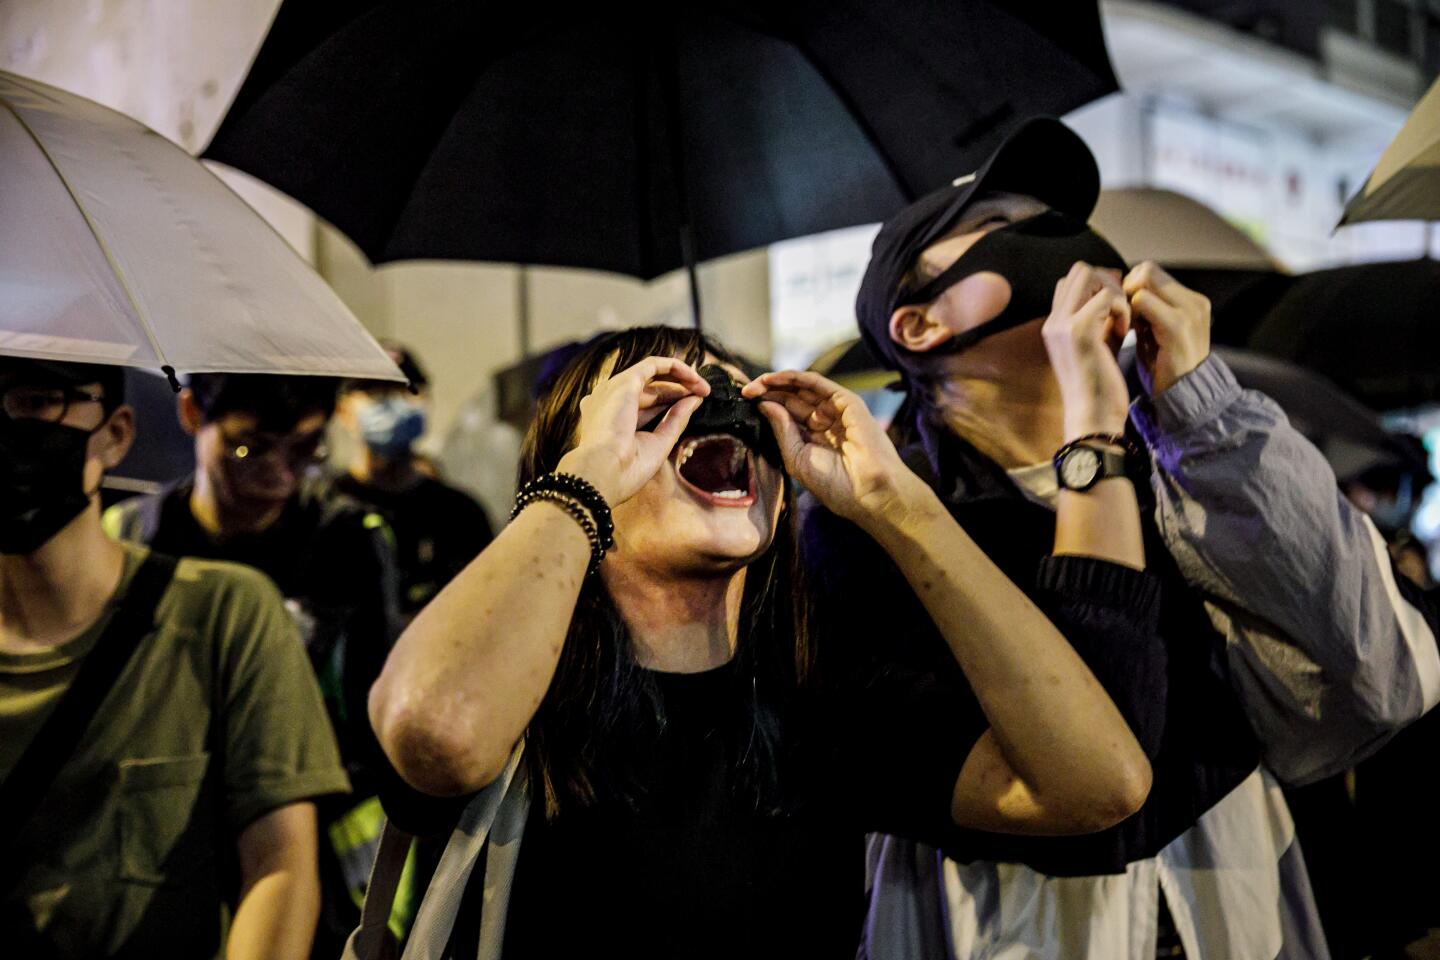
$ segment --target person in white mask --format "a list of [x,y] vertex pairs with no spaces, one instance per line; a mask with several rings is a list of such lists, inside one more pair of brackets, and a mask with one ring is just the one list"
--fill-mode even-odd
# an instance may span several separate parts
[[437,478],[431,464],[414,449],[426,429],[428,377],[408,349],[394,344],[384,345],[413,387],[384,381],[348,381],[342,388],[336,414],[340,423],[350,431],[357,444],[346,474],[336,479],[337,488],[383,512],[394,534],[400,581],[400,611],[408,621],[493,539],[493,532],[484,510],[471,496]]

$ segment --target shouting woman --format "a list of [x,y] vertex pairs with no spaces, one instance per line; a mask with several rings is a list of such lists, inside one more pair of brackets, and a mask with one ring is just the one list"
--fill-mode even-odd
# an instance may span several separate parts
[[[750,383],[726,351],[690,332],[642,327],[601,338],[572,360],[543,400],[525,443],[515,519],[418,617],[396,645],[370,697],[370,715],[384,749],[408,787],[386,803],[393,819],[418,833],[445,835],[466,798],[500,777],[520,741],[530,806],[503,916],[487,916],[473,875],[450,939],[450,956],[470,958],[503,927],[503,956],[854,956],[864,917],[864,835],[872,829],[931,839],[961,828],[1048,834],[1095,832],[1126,818],[1144,802],[1151,778],[1145,755],[1115,705],[1049,620],[979,551],[923,481],[908,469],[857,396],[814,374],[769,373]],[[882,544],[927,606],[978,697],[980,710],[957,704],[938,686],[886,659],[886,636],[816,635],[796,555],[794,480]],[[1148,625],[1155,613],[1143,602],[1128,614]]]

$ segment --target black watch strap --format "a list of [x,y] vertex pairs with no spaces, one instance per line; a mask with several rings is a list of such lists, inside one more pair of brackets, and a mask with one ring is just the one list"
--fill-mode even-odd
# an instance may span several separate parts
[[1097,443],[1086,437],[1067,444],[1058,451],[1053,459],[1058,488],[1082,492],[1092,488],[1102,480],[1115,477],[1128,477],[1128,451]]

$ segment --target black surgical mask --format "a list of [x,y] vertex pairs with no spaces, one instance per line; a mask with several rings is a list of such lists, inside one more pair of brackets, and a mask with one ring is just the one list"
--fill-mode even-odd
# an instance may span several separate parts
[[998,228],[982,236],[945,271],[913,292],[903,296],[897,306],[932,302],[951,286],[976,273],[991,271],[1006,279],[1011,288],[1011,298],[1001,314],[976,327],[956,335],[934,352],[957,353],[988,337],[1050,314],[1057,282],[1066,276],[1076,262],[1084,262],[1094,267],[1126,270],[1125,260],[1107,241],[1080,221],[1054,210]]
[[[728,371],[716,364],[708,364],[698,368],[697,373],[709,383],[711,390],[691,417],[681,438],[717,434],[727,434],[735,437],[774,466],[779,466],[781,460],[777,442],[769,423],[759,411],[758,402],[741,396],[741,387],[735,383]],[[642,429],[653,431],[659,422],[658,418]]]
[[91,497],[84,489],[84,472],[91,431],[56,423],[12,419],[0,414],[0,554],[30,554],[45,544],[88,506]]

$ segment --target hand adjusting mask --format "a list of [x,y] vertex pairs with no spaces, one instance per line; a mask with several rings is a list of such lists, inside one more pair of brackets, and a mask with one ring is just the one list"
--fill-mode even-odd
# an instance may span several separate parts
[[[780,467],[781,461],[778,445],[769,423],[759,411],[757,402],[741,396],[741,388],[724,368],[713,363],[698,367],[697,373],[711,386],[711,391],[691,417],[680,439],[718,434],[725,434],[735,437],[775,467]],[[653,431],[661,418],[657,418],[641,430]]]
[[895,307],[929,303],[966,277],[982,272],[993,272],[1004,278],[1012,288],[1009,302],[999,315],[972,329],[959,333],[932,352],[957,353],[988,337],[1050,314],[1056,285],[1077,262],[1124,271],[1127,265],[1119,253],[1105,240],[1081,221],[1057,211],[1051,210],[991,231],[980,238],[947,269],[915,290],[901,293]]

